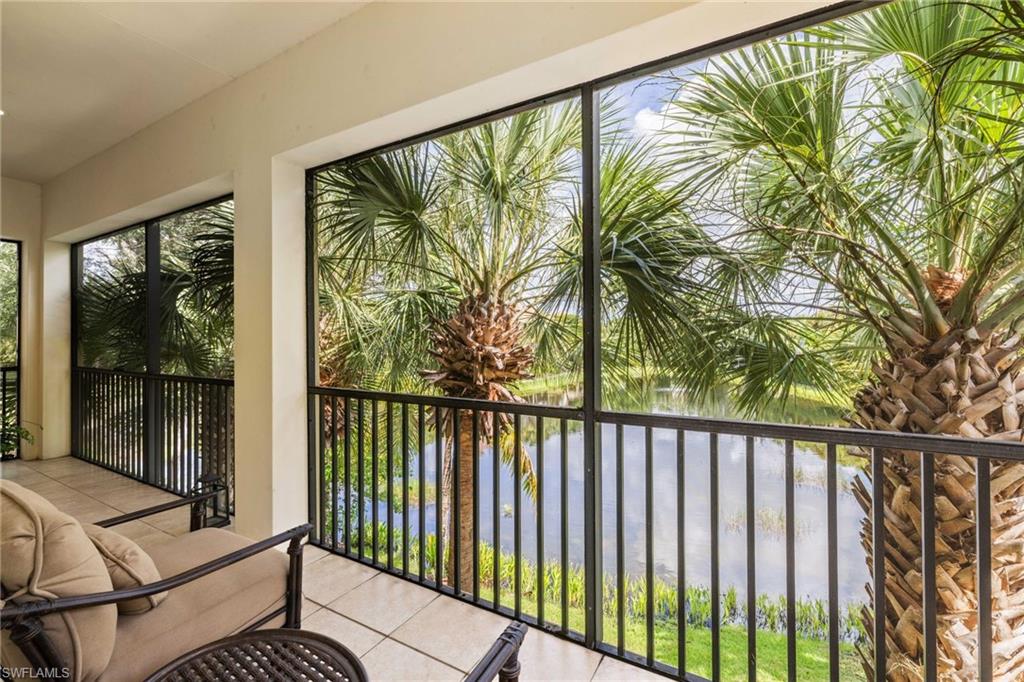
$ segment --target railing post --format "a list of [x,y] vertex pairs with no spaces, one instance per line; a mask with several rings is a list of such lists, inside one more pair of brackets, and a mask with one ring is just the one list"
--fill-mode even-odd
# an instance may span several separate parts
[[599,122],[600,110],[597,93],[592,84],[581,87],[582,127],[582,188],[583,274],[582,292],[583,318],[583,337],[584,483],[585,641],[593,649],[601,640],[601,603],[603,576],[600,548],[602,544],[600,491],[601,487],[599,457],[599,425],[596,418],[601,399],[600,328],[599,314],[601,246],[599,216]]
[[290,540],[287,550],[289,558],[289,569],[287,583],[286,606],[286,628],[301,628],[302,584],[302,561],[304,545],[302,541],[305,536],[295,536]]
[[71,423],[70,454],[77,456],[82,456],[82,402],[81,377],[78,371],[78,348],[79,344],[78,331],[80,322],[79,299],[78,295],[82,274],[82,247],[74,244],[71,248],[70,303],[70,321],[71,325],[70,336],[71,396],[70,415]]
[[157,476],[160,469],[162,440],[160,436],[161,415],[160,402],[160,383],[157,377],[160,371],[160,230],[157,224],[151,221],[145,224],[146,302],[145,315],[146,386],[144,401],[144,426],[145,440],[143,466],[143,479],[149,483],[159,483]]

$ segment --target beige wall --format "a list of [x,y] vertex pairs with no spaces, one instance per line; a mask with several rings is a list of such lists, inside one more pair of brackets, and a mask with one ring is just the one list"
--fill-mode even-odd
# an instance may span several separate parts
[[22,456],[28,459],[37,458],[42,446],[41,417],[39,295],[42,278],[39,269],[41,238],[41,186],[8,178],[1,178],[0,183],[0,237],[21,241],[22,277],[20,297],[21,345],[21,413],[23,426],[33,434],[34,442],[22,444]]
[[[785,2],[708,0],[698,2],[484,3],[373,3],[271,61],[47,183],[43,192],[43,233],[49,240],[72,241],[228,191],[235,191],[237,221],[236,252],[236,465],[237,529],[256,537],[305,520],[305,356],[302,169],[771,23],[828,4],[810,0]],[[57,393],[57,365],[44,386]],[[54,299],[53,316],[67,315]]]
[[42,240],[42,188],[38,185],[4,177],[0,189],[0,236],[18,240],[22,243],[21,340],[21,360],[22,372],[21,393],[23,426],[33,434],[35,442],[23,444],[22,456],[27,459],[69,455],[69,385],[70,381],[69,284],[69,249],[68,244]]

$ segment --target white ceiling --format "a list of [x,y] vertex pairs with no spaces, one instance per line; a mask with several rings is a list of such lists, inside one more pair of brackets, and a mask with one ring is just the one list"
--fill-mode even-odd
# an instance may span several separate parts
[[0,2],[2,29],[2,87],[0,91],[0,172],[5,176],[41,184],[277,55],[366,4],[360,2],[15,2]]

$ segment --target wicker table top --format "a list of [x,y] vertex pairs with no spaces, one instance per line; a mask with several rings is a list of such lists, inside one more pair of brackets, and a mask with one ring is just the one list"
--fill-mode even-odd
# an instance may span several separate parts
[[146,682],[243,681],[280,681],[317,680],[347,682],[365,682],[368,678],[361,662],[350,650],[334,640],[314,632],[291,629],[270,629],[244,632],[203,646],[179,657],[151,675]]

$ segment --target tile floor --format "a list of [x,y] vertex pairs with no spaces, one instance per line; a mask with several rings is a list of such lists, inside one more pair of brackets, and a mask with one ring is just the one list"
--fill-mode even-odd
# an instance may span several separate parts
[[[391,682],[419,680],[461,680],[509,623],[508,619],[313,547],[305,548],[303,627],[326,635],[344,643],[361,658],[372,680]],[[0,477],[15,481],[45,496],[57,506],[82,521],[96,521],[175,499],[172,495],[76,459],[66,457],[48,460],[3,462],[0,466]],[[648,672],[532,628],[521,650],[522,680],[567,680],[638,681],[663,679]],[[144,547],[188,531],[188,510],[184,508],[118,527]]]

